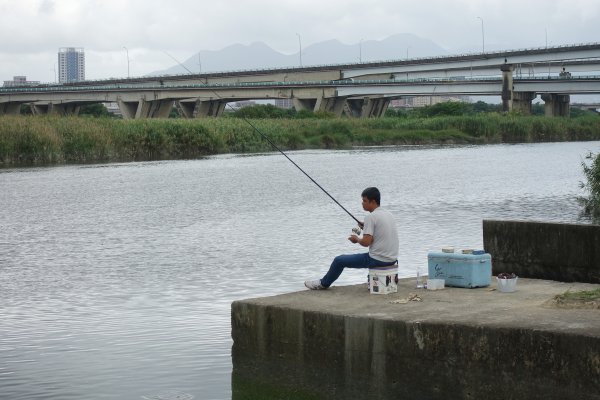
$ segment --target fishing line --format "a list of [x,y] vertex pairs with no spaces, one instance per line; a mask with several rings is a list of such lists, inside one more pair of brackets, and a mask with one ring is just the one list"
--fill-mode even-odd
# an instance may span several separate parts
[[[309,179],[330,198],[343,210],[360,225],[362,223],[342,205],[328,192],[314,179],[295,162],[282,150],[267,136],[250,121],[246,117],[242,115],[242,119],[275,149],[279,152]],[[225,101],[216,91],[211,89],[212,92],[221,100]],[[236,111],[230,104],[226,102],[226,104],[232,111]]]
[[[289,161],[297,168],[320,189],[336,203],[343,210],[361,226],[361,222],[343,206],[328,192],[306,172],[283,151],[267,136],[244,116],[242,114],[242,119],[276,150],[278,151]],[[172,56],[166,52],[163,52],[177,62],[181,66],[185,69],[191,74],[193,74],[188,68]],[[210,89],[219,99],[225,101],[214,89]],[[228,102],[224,103],[234,112],[236,111]]]
[[[274,148],[278,151],[285,157],[309,179],[328,196],[341,208],[360,225],[362,223],[355,217],[343,206],[328,192],[294,161],[283,151],[254,125],[254,124],[243,116],[242,115],[242,119],[247,123],[265,140]],[[227,105],[234,111],[233,107],[228,104]]]

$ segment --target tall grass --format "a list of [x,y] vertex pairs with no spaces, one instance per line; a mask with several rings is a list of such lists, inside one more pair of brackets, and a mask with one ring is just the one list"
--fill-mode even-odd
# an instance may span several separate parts
[[189,120],[145,120],[127,121],[104,118],[54,117],[39,117],[5,116],[0,119],[0,164],[9,165],[75,162],[124,161],[195,157],[227,151],[223,137],[201,125]]
[[[189,120],[178,119],[158,120],[117,120],[109,118],[2,116],[0,120],[0,165],[13,165],[123,161],[192,158],[210,154],[259,152],[272,150],[271,146],[244,120],[237,118],[212,118]],[[281,149],[327,148],[336,149],[360,145],[384,145],[450,143],[480,143],[600,140],[600,118],[596,116],[569,119],[561,118],[527,117],[496,114],[480,114],[471,116],[442,116],[427,118],[335,119],[252,119],[252,123]]]

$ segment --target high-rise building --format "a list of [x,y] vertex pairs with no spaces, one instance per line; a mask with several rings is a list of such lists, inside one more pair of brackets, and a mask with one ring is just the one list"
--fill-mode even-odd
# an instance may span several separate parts
[[85,80],[85,54],[83,48],[65,47],[67,48],[60,48],[58,55],[59,78],[59,82],[62,83],[81,81]]

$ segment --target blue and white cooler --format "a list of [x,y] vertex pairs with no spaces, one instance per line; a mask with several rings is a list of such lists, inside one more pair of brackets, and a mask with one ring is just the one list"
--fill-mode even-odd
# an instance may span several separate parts
[[491,262],[491,256],[489,253],[473,254],[451,253],[441,252],[428,252],[428,274],[430,279],[445,279],[445,286],[450,286],[467,288],[484,287],[489,286],[491,282],[492,271]]

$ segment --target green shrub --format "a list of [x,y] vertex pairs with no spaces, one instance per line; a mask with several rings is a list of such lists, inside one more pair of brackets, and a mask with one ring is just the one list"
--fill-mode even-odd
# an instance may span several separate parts
[[82,105],[79,111],[79,116],[83,116],[85,115],[95,117],[111,117],[111,115],[106,108],[103,103],[96,103],[92,104]]
[[597,154],[589,153],[585,158],[582,164],[583,171],[587,181],[580,184],[583,189],[588,193],[588,196],[579,198],[580,203],[583,207],[583,214],[586,216],[591,218],[595,223],[600,223],[600,153]]
[[303,109],[299,111],[294,115],[294,118],[299,119],[316,118],[316,116],[314,112],[310,110],[306,109]]
[[248,118],[252,119],[267,118],[283,118],[290,117],[292,113],[290,110],[278,108],[271,104],[259,104],[241,108],[233,113],[233,116],[239,118]]
[[459,116],[473,113],[473,107],[470,103],[460,102],[454,102],[448,101],[428,106],[418,109],[419,115],[424,117],[441,116],[441,115],[448,116]]

